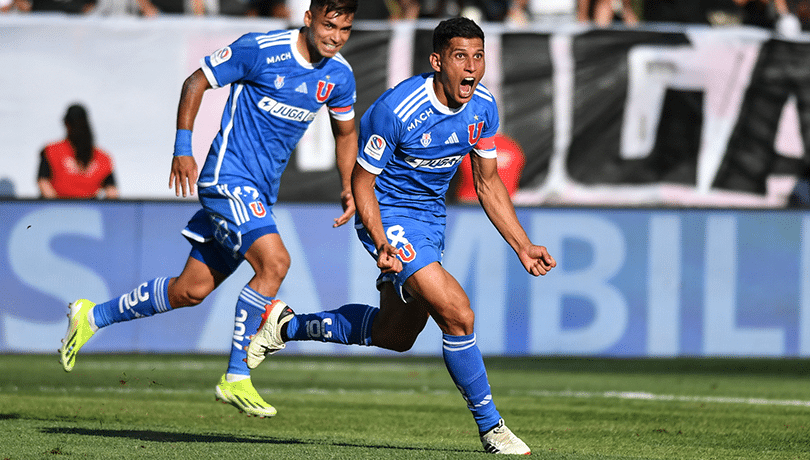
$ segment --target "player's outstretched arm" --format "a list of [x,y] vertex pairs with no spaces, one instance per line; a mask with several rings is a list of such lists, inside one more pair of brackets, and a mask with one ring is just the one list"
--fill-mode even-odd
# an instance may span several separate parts
[[174,157],[172,163],[169,181],[169,188],[174,188],[177,196],[184,196],[193,195],[198,173],[198,168],[191,151],[191,132],[205,92],[212,87],[201,69],[198,69],[185,80],[182,89],[178,108],[177,125],[178,134],[175,144]]
[[551,256],[545,247],[532,244],[525,231],[518,219],[513,204],[506,188],[497,172],[497,158],[483,158],[472,151],[471,160],[475,188],[481,204],[489,219],[518,256],[525,269],[531,274],[535,276],[545,275],[556,265],[556,261]]
[[348,222],[355,213],[355,203],[352,191],[351,179],[352,171],[356,161],[358,144],[357,135],[354,120],[337,120],[332,117],[331,124],[333,134],[335,138],[336,152],[336,159],[342,187],[341,196],[341,203],[343,210],[343,214],[334,220],[333,227],[338,227]]

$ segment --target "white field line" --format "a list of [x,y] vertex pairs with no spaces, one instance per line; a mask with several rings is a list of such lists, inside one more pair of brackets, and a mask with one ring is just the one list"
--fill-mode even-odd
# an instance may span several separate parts
[[[510,391],[510,396],[548,397],[590,399],[608,399],[703,403],[734,404],[772,406],[810,407],[810,401],[796,400],[782,400],[758,398],[671,395],[623,391],[592,392],[529,390],[527,391]],[[376,371],[404,372],[418,370],[444,370],[444,364],[372,363],[368,364],[358,363],[347,364],[318,361],[298,361],[289,363],[266,361],[263,365],[263,369],[280,371],[287,370],[364,371]],[[141,371],[156,370],[220,370],[224,368],[224,363],[202,362],[192,360],[167,363],[146,360],[142,361],[107,362],[87,362],[82,364],[82,368],[101,370]],[[381,389],[365,390],[309,388],[303,388],[294,390],[260,390],[264,394],[281,393],[290,393],[330,395],[365,394],[369,393],[381,395],[390,394],[422,394],[445,395],[452,392],[444,390],[395,390]],[[91,391],[104,393],[187,394],[206,394],[211,392],[197,389],[165,389],[155,386],[145,388],[117,387],[94,387]],[[57,387],[41,386],[38,390],[48,393],[64,393],[89,391],[87,387]],[[17,386],[0,387],[0,393],[20,391]]]
[[[810,407],[810,401],[796,400],[782,400],[758,398],[664,395],[642,392],[622,392],[618,391],[600,392],[550,391],[509,391],[510,396],[525,397],[542,397],[592,399],[607,399],[638,400],[658,402],[677,402],[700,403],[735,404],[765,406],[777,406]],[[418,390],[403,390],[371,389],[359,390],[335,388],[307,388],[276,390],[260,390],[263,394],[284,393],[313,394],[327,396],[374,394],[375,395],[400,395],[423,394],[442,396],[455,393],[447,390],[432,390],[425,388]],[[122,387],[62,387],[40,386],[39,391],[46,393],[81,393],[89,390],[97,393],[144,394],[175,394],[198,395],[213,393],[213,391],[194,389],[166,389],[155,386],[144,388]],[[17,386],[0,388],[0,393],[20,391]]]
[[670,395],[661,395],[643,392],[619,392],[615,391],[605,392],[586,392],[564,391],[560,392],[540,391],[530,391],[526,392],[510,392],[510,395],[520,396],[524,395],[540,397],[565,397],[589,399],[598,398],[609,398],[627,400],[639,400],[672,402],[687,402],[733,404],[776,406],[810,407],[810,401],[794,400],[780,400],[757,398],[723,397]]

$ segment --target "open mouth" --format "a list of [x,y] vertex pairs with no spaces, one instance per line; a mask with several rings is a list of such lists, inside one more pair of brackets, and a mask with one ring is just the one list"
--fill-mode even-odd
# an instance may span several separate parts
[[473,77],[467,77],[462,80],[459,88],[461,96],[465,98],[472,96],[475,80]]
[[329,53],[333,53],[337,51],[339,48],[339,46],[335,44],[324,43],[324,47],[325,51]]

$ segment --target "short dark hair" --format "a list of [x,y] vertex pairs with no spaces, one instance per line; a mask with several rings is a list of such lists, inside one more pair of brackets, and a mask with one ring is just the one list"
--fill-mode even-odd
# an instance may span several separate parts
[[440,54],[449,44],[452,39],[458,37],[471,39],[474,38],[480,38],[484,43],[484,32],[473,20],[463,17],[454,17],[440,22],[434,30],[433,37],[433,51]]
[[319,10],[325,7],[325,13],[334,12],[338,13],[338,15],[351,14],[355,14],[358,8],[358,0],[311,0],[309,9],[314,12]]

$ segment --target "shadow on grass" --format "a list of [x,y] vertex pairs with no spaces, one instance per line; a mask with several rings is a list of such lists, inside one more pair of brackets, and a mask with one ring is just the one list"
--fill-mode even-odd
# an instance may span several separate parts
[[323,442],[302,440],[256,437],[250,437],[204,434],[194,434],[146,430],[120,430],[73,428],[45,428],[41,431],[47,434],[60,434],[124,438],[128,438],[143,441],[161,442],[216,443],[247,443],[293,445],[329,445],[337,447],[343,447],[398,450],[407,451],[467,452],[466,450],[456,449],[417,447],[409,447],[385,445],[359,444],[336,442]]

